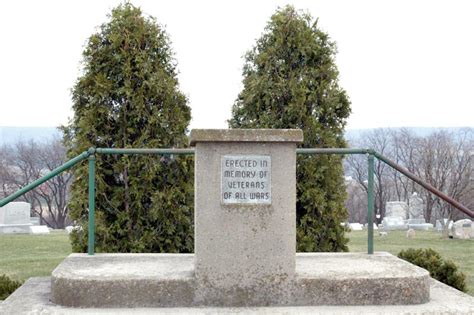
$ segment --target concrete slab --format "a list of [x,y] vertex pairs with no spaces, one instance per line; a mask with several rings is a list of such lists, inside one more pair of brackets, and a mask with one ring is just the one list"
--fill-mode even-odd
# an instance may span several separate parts
[[412,305],[340,306],[259,307],[220,308],[216,307],[174,308],[74,308],[55,305],[50,301],[51,280],[48,276],[41,278],[31,278],[0,305],[0,314],[8,315],[35,314],[51,315],[58,314],[129,314],[133,315],[144,314],[249,314],[343,314],[351,315],[366,314],[409,314],[414,315],[425,314],[474,314],[474,298],[457,290],[432,279],[429,280],[431,294],[430,301],[424,304]]
[[[296,255],[295,279],[290,279],[277,288],[270,287],[254,296],[238,290],[223,290],[217,287],[213,293],[204,300],[200,294],[200,283],[194,278],[194,254],[98,254],[91,256],[84,254],[72,254],[61,263],[52,273],[52,301],[57,304],[78,307],[148,307],[233,306],[300,305],[360,305],[393,304],[419,304],[429,301],[429,275],[427,271],[397,258],[388,253],[380,252],[373,255],[362,253],[302,253]],[[213,288],[206,288],[207,292]]]

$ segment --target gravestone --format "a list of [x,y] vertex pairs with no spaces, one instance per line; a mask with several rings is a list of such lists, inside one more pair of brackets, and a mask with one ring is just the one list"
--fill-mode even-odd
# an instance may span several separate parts
[[463,219],[457,221],[452,224],[452,232],[453,238],[462,239],[469,239],[473,238],[474,240],[474,226],[473,222],[469,219]]
[[408,206],[406,202],[398,201],[390,201],[386,203],[386,206],[385,217],[401,217],[403,221],[407,218]]
[[362,231],[364,226],[363,224],[357,223],[349,223],[348,225],[350,230],[353,231]]
[[424,216],[424,206],[423,199],[415,192],[409,199],[409,204],[408,208],[409,218],[407,224],[409,229],[420,230],[428,230],[433,228],[433,225],[429,223],[426,223]]
[[408,205],[404,202],[398,201],[391,201],[386,203],[386,208],[385,215],[382,221],[382,226],[384,230],[406,230],[407,226],[405,220],[407,216],[408,209]]
[[389,216],[383,218],[382,223],[383,230],[389,231],[390,230],[405,230],[408,228],[407,225],[403,219],[399,216]]
[[30,219],[30,204],[26,202],[10,202],[10,203],[0,208],[0,234],[21,233],[30,233],[30,226],[32,225]]
[[36,234],[44,234],[49,233],[49,229],[45,226],[38,225],[34,225],[31,217],[30,216],[30,211],[31,207],[30,203],[24,202],[11,202],[6,205],[0,208],[0,234],[11,234],[15,233]]

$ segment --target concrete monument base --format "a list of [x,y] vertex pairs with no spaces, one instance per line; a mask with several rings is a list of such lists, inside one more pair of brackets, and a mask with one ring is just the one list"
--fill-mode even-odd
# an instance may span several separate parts
[[301,253],[296,255],[296,263],[295,278],[284,281],[268,279],[263,290],[261,286],[257,288],[237,286],[233,289],[224,290],[203,285],[196,278],[194,272],[194,254],[99,254],[92,256],[81,254],[72,254],[67,258],[53,271],[51,279],[51,300],[56,304],[75,307],[129,307],[184,307],[207,306],[294,306],[317,305],[384,305],[425,303],[429,301],[429,275],[427,271],[397,258],[388,253],[380,252],[373,255],[358,253]]
[[76,314],[80,315],[89,314],[108,314],[112,315],[122,314],[126,315],[135,314],[200,314],[204,315],[217,314],[275,314],[279,315],[298,314],[340,314],[349,315],[370,314],[374,315],[399,314],[422,315],[435,314],[452,314],[461,315],[474,314],[474,297],[470,296],[433,279],[429,280],[431,294],[429,303],[410,305],[387,305],[343,306],[285,306],[263,307],[200,307],[186,308],[182,307],[170,308],[147,308],[143,307],[137,308],[76,308],[56,305],[50,302],[51,282],[50,277],[41,277],[39,278],[31,278],[8,298],[2,304],[0,300],[0,314],[10,315],[33,314]]

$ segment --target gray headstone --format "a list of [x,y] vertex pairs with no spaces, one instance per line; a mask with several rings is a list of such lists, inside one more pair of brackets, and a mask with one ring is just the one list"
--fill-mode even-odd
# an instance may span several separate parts
[[31,224],[30,219],[30,211],[31,205],[26,202],[10,202],[10,203],[0,208],[0,225],[10,225],[27,224]]
[[459,239],[467,239],[474,238],[474,226],[473,222],[469,219],[463,219],[457,221],[453,223],[452,227],[453,237]]

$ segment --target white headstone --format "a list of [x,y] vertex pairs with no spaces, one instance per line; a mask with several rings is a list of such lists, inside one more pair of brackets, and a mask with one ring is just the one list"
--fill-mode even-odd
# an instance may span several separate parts
[[363,229],[363,225],[359,223],[349,223],[349,226],[350,230],[355,231],[362,231]]
[[398,201],[391,201],[386,203],[386,206],[385,217],[401,217],[403,221],[407,218],[408,206],[406,202]]
[[26,202],[10,202],[10,203],[0,208],[0,224],[3,225],[31,224],[30,219],[30,211],[31,205]]
[[384,230],[406,230],[407,226],[405,222],[402,217],[398,216],[392,216],[388,217],[385,217],[382,221],[382,225]]
[[31,207],[30,203],[24,202],[10,202],[10,203],[0,208],[0,234],[11,234],[15,233],[30,234],[42,234],[49,233],[49,229],[45,226],[39,225],[39,217],[30,217],[30,211]]

